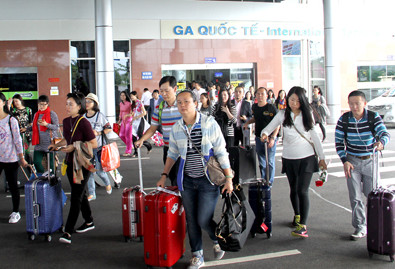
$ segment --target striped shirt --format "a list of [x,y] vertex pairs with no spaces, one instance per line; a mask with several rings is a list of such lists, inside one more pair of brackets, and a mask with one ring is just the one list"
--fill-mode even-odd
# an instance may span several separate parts
[[[340,117],[337,123],[335,134],[335,139],[336,151],[344,164],[347,160],[347,156],[348,154],[356,156],[367,156],[372,154],[374,145],[377,141],[370,130],[369,126],[367,110],[365,108],[364,112],[364,116],[360,120],[356,120],[356,118],[352,115],[350,115],[347,130],[347,140],[345,143],[344,139],[345,137],[343,127],[343,121],[342,123],[343,116]],[[377,112],[375,112],[374,124],[374,128],[376,133],[375,135],[384,146],[389,142],[390,136],[381,118]]]
[[156,106],[153,114],[152,115],[151,121],[151,125],[156,126],[162,126],[163,134],[163,138],[165,146],[169,146],[169,135],[171,130],[174,123],[181,119],[182,117],[178,110],[176,100],[172,106],[168,106],[167,102],[163,101],[164,103],[163,109],[162,112],[160,121],[159,119],[159,107],[160,103]]
[[193,142],[193,145],[188,138],[188,145],[186,159],[185,163],[184,172],[187,176],[194,178],[199,178],[205,176],[203,162],[201,155],[195,148],[195,147],[201,152],[202,131],[200,121],[196,124],[194,129],[190,132],[190,137]]

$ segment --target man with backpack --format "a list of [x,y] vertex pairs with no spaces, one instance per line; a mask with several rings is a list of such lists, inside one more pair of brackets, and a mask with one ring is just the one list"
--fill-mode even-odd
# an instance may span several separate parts
[[350,237],[351,240],[357,240],[366,236],[366,218],[363,194],[367,197],[376,185],[377,178],[373,178],[372,173],[373,165],[373,150],[376,146],[378,151],[383,150],[385,145],[389,142],[390,136],[380,116],[377,112],[370,111],[366,109],[367,101],[363,92],[357,90],[350,93],[348,97],[348,103],[351,111],[344,113],[339,119],[336,127],[335,138],[336,150],[343,164],[349,193],[349,197],[352,210],[352,224],[355,229],[354,233]]
[[[182,117],[178,110],[177,105],[176,99],[177,85],[177,79],[173,76],[165,76],[159,81],[160,92],[164,100],[158,104],[155,109],[152,115],[150,128],[148,129],[140,139],[135,142],[135,147],[141,147],[144,141],[150,138],[157,130],[161,125],[163,132],[164,147],[163,150],[163,163],[165,163],[167,158],[167,154],[169,147],[169,135],[174,123],[178,121]],[[178,166],[179,160],[178,159],[167,176],[166,177],[170,178],[172,185],[176,187],[176,182]]]

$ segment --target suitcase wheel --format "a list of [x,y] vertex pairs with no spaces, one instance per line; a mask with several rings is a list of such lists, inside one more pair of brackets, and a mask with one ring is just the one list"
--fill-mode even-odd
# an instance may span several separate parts
[[256,233],[254,232],[252,232],[250,233],[252,238],[255,238],[256,237]]
[[32,241],[34,241],[36,237],[35,234],[28,233],[28,239]]
[[126,243],[130,242],[131,240],[131,238],[126,236],[125,235],[124,239]]
[[373,257],[373,253],[371,252],[369,252],[369,258],[372,258]]
[[143,236],[140,236],[140,242],[143,242]]
[[50,235],[46,235],[45,238],[46,243],[47,242],[51,242],[52,238],[52,236]]
[[390,261],[393,262],[394,262],[394,256],[392,255],[390,255]]
[[271,232],[267,232],[266,235],[269,240],[272,236],[272,233]]

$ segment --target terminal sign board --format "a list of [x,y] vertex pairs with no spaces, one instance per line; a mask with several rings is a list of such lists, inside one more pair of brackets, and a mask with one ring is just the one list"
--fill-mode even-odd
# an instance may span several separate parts
[[142,72],[142,80],[151,80],[153,79],[152,72],[150,71],[144,71],[146,72]]
[[214,57],[205,57],[205,63],[216,63],[216,58]]

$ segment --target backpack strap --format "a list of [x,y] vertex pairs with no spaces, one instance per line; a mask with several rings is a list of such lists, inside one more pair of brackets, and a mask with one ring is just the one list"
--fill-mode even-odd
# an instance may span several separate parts
[[342,124],[344,135],[344,140],[347,141],[347,137],[349,121],[349,118],[351,111],[347,112],[345,112],[342,116]]
[[[347,138],[348,127],[349,123],[349,119],[352,112],[350,110],[349,112],[345,112],[342,116],[342,123],[344,135],[345,142]],[[374,124],[375,116],[376,116],[375,112],[368,110],[367,111],[368,117],[368,121],[369,129],[374,137],[376,136],[376,133]]]
[[164,100],[160,102],[158,110],[158,119],[160,125],[161,123],[161,119],[164,106],[165,101]]

